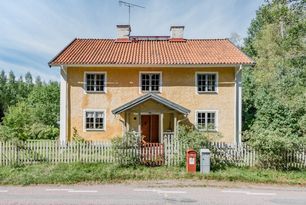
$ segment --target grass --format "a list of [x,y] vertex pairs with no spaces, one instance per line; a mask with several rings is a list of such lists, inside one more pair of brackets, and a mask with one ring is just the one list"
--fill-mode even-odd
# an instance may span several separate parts
[[209,180],[236,181],[256,183],[270,183],[293,184],[306,185],[306,171],[290,171],[286,172],[270,170],[265,170],[242,168],[229,168],[211,173],[207,175],[203,175],[199,173],[195,174],[190,174],[186,173],[184,168],[178,167],[153,167],[138,166],[134,168],[132,167],[122,167],[112,164],[89,164],[76,163],[72,164],[59,164],[57,165],[43,164],[27,166],[11,167],[0,167],[0,185],[19,185],[42,184],[72,184],[84,182],[93,183],[110,183],[123,182],[129,180],[152,180],[175,179],[186,179]]

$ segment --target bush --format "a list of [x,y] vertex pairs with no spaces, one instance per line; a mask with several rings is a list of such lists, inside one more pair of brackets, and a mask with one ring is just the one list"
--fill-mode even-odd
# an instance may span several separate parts
[[[305,144],[305,138],[300,137],[296,137],[284,136],[276,131],[273,132],[263,131],[258,133],[248,132],[244,134],[248,136],[249,140],[250,139],[248,143],[255,149],[259,152],[258,162],[258,166],[262,168],[269,168],[282,170],[291,169],[290,165],[287,159],[289,153],[295,152],[302,151]],[[300,163],[297,158],[290,156],[291,161],[294,163]]]
[[112,139],[112,150],[117,162],[122,166],[136,166],[140,164],[140,159],[139,152],[135,151],[140,149],[140,145],[139,136],[135,133],[124,133],[126,134],[122,137],[118,136]]
[[[220,152],[215,146],[213,146],[211,142],[221,138],[223,136],[219,133],[205,132],[197,130],[196,128],[187,126],[181,126],[179,127],[178,136],[178,140],[184,145],[186,145],[185,148],[189,148],[194,149],[197,153],[197,160],[196,158],[197,165],[197,169],[199,169],[200,163],[200,152],[199,154],[200,149],[206,148],[210,150],[211,152],[211,170],[217,170],[226,168],[226,167],[231,165],[231,164],[227,159],[226,157],[216,157],[218,156],[222,156],[222,153],[217,153]],[[186,162],[186,151],[188,150],[183,150],[184,155],[181,166],[185,166]]]

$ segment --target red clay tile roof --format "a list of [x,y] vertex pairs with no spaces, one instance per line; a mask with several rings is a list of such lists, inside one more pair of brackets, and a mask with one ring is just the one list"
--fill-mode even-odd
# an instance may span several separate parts
[[130,42],[118,42],[114,39],[75,39],[62,51],[53,59],[49,63],[50,66],[63,65],[81,65],[85,64],[90,65],[126,65],[130,64],[135,65],[181,65],[222,64],[226,65],[241,64],[252,64],[255,62],[247,56],[235,46],[228,39],[197,39],[187,40],[183,42],[171,42],[168,40],[137,40]]

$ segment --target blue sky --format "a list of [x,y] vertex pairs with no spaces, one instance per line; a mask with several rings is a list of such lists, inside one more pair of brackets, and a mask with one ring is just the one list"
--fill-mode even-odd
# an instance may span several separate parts
[[[8,71],[12,69],[17,76],[22,75],[29,71],[35,76],[39,75],[44,80],[59,80],[59,70],[55,68],[49,68],[47,64],[64,46],[77,37],[82,38],[114,38],[116,34],[115,26],[118,24],[127,24],[128,20],[128,12],[127,8],[118,4],[118,0],[0,0],[0,70]],[[231,33],[238,33],[241,37],[246,37],[247,29],[257,10],[264,0],[125,0],[133,3],[143,5],[146,9],[132,8],[131,19],[132,35],[169,35],[169,29],[171,25],[185,25],[185,38],[225,38],[229,37]]]

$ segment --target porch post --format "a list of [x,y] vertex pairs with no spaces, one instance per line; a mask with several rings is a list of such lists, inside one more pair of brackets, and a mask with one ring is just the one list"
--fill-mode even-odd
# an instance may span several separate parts
[[128,132],[129,131],[129,127],[128,118],[129,114],[128,116],[129,113],[125,112],[125,132]]
[[159,142],[161,142],[162,144],[163,136],[163,123],[164,113],[161,113],[160,116],[160,137]]
[[138,112],[138,130],[139,136],[141,139],[141,114],[142,113]]
[[174,114],[174,135],[176,138],[177,130],[177,117],[175,112]]

